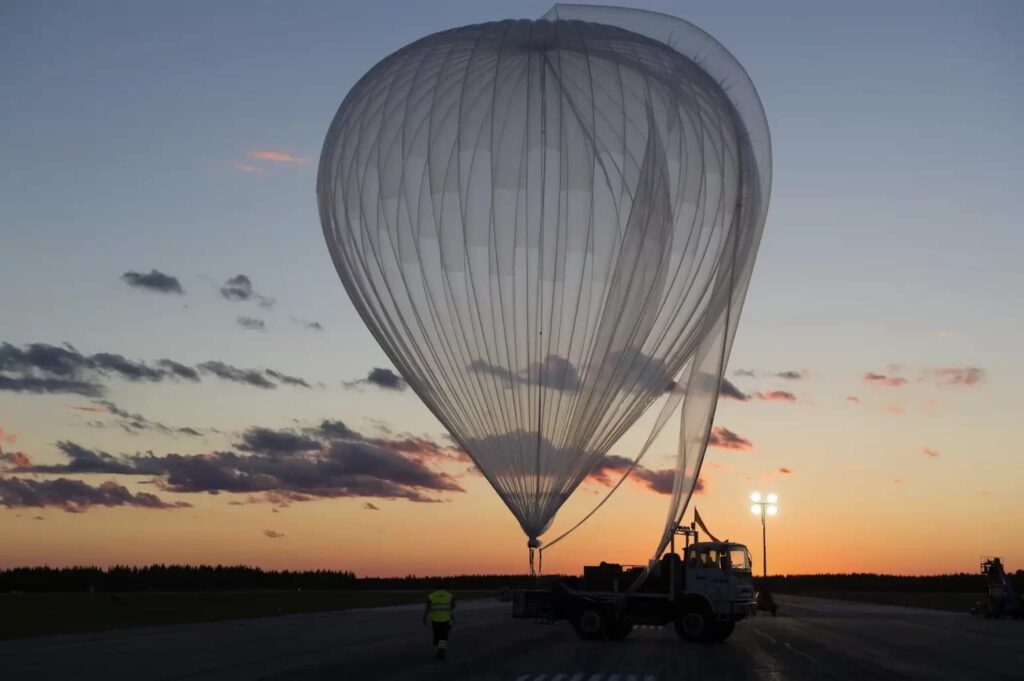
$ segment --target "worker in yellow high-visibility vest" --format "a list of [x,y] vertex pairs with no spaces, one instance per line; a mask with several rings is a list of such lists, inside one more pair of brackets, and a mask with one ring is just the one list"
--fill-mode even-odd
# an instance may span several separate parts
[[425,626],[429,616],[433,631],[433,640],[436,656],[441,659],[446,657],[448,646],[448,637],[450,629],[454,624],[455,597],[445,589],[437,589],[428,595],[423,616],[423,622]]

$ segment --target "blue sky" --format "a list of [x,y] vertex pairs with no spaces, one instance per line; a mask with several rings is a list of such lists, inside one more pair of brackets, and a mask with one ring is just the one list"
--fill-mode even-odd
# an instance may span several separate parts
[[[334,415],[361,424],[379,418],[398,430],[439,435],[442,429],[412,395],[340,386],[388,363],[354,312],[326,254],[315,203],[316,162],[326,129],[345,93],[368,68],[394,50],[428,33],[460,24],[543,15],[549,3],[441,0],[436,2],[190,2],[4,3],[0,13],[0,342],[70,344],[86,353],[113,352],[148,362],[165,357],[192,364],[216,358],[241,367],[267,367],[329,386],[313,391],[281,388],[269,395],[233,384],[204,382],[201,387],[117,384],[110,398],[158,420],[238,431],[256,423],[277,428]],[[965,471],[978,461],[1023,483],[1019,439],[1009,431],[1023,403],[1024,363],[1020,356],[1023,233],[1019,207],[1024,174],[1023,4],[1008,2],[705,2],[636,4],[687,18],[721,40],[747,68],[762,98],[773,135],[774,182],[770,214],[730,367],[772,371],[802,368],[811,376],[799,398],[821,411],[734,416],[734,405],[724,404],[722,416],[778,442],[773,456],[785,457],[786,439],[807,431],[823,442],[860,438],[873,452],[837,451],[835,467],[863,457],[884,468],[890,454],[876,449],[886,443],[957,450]],[[70,437],[119,452],[178,444],[89,431],[61,397],[0,392],[0,427],[20,433],[19,446],[40,459],[58,460],[54,441]],[[892,401],[864,385],[865,372],[895,373],[910,377],[947,367],[980,367],[986,379],[970,393],[916,396],[944,404],[944,416],[928,418],[903,401],[907,419],[847,422],[835,414],[848,395],[875,396],[880,410]],[[119,278],[124,271],[154,268],[180,278],[185,296],[134,290]],[[276,304],[271,309],[222,299],[218,287],[240,272]],[[244,315],[264,319],[265,333],[242,330],[235,319]],[[257,158],[259,150],[291,155],[292,162]],[[327,331],[313,332],[295,320],[317,320]],[[996,508],[1022,513],[1007,494]],[[807,469],[823,463],[803,452]],[[932,486],[944,474],[927,473]]]

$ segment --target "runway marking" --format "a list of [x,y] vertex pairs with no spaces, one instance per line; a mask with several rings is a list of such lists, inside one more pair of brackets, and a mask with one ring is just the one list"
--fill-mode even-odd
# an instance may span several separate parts
[[[615,673],[608,675],[601,673],[594,673],[586,677],[586,681],[658,681],[657,677],[652,674],[627,674]],[[552,675],[546,674],[526,674],[517,678],[516,681],[584,681],[586,673],[577,673],[570,675],[562,673]]]
[[792,652],[816,664],[820,664],[818,660],[810,655],[803,652],[797,649],[787,642],[781,641],[762,631],[756,627],[751,627],[753,631],[763,637],[769,639],[772,643],[782,645]]

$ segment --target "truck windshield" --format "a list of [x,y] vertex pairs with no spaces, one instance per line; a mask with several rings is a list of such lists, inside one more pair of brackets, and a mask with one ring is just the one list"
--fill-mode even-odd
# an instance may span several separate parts
[[751,572],[751,562],[749,554],[745,547],[731,547],[729,550],[729,556],[732,569],[739,572]]

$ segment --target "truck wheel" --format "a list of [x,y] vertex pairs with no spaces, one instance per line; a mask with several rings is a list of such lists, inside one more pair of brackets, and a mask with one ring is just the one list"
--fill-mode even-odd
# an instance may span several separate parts
[[697,642],[705,642],[714,624],[714,620],[708,608],[702,605],[697,605],[681,612],[676,618],[674,623],[677,634],[685,640]]
[[599,640],[605,637],[606,629],[604,617],[597,610],[582,610],[577,617],[572,622],[575,632],[580,639],[585,640]]
[[618,619],[611,622],[608,627],[608,638],[611,640],[623,640],[630,634],[633,629],[633,624],[623,619]]

